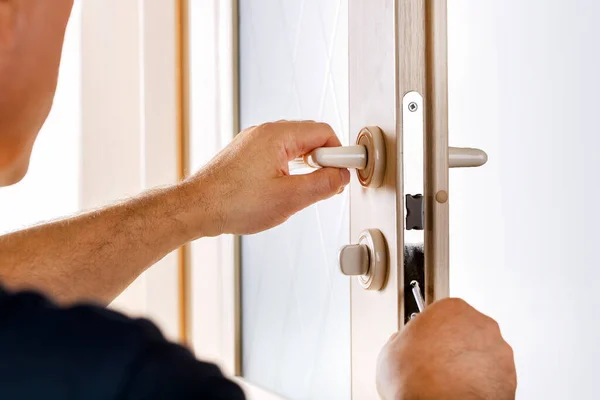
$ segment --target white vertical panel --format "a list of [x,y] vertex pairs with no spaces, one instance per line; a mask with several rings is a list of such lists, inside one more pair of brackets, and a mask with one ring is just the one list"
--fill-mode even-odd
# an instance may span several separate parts
[[[125,197],[137,194],[143,189],[142,151],[143,143],[141,112],[142,113],[140,68],[141,50],[140,36],[141,28],[140,8],[137,0],[86,0],[83,4],[82,69],[83,128],[82,151],[82,208],[98,207]],[[146,313],[145,284],[143,277],[135,281],[113,304],[114,307],[132,314],[141,315]]]
[[[197,171],[220,150],[229,143],[237,132],[237,63],[237,51],[235,47],[237,27],[235,0],[190,2],[189,11],[190,36],[189,40],[190,112],[190,156],[191,172]],[[237,340],[237,306],[235,254],[235,238],[230,235],[223,235],[217,238],[203,238],[191,244],[191,259],[190,328],[194,350],[201,357],[218,363],[226,373],[237,374],[237,361],[239,344]]]
[[[83,89],[82,204],[84,208],[100,206],[121,198],[135,195],[145,189],[177,181],[177,102],[176,13],[175,0],[164,1],[120,0],[86,0],[83,5]],[[177,339],[179,325],[177,272],[177,255],[169,255],[135,281],[111,306],[133,315],[142,315],[154,319],[169,337]]]
[[[142,120],[144,136],[143,149],[143,187],[149,188],[177,182],[179,178],[178,173],[179,154],[178,143],[179,127],[178,120],[179,92],[177,76],[178,61],[177,18],[177,0],[140,0],[143,18],[142,30],[143,46],[142,56],[143,102]],[[170,338],[179,338],[179,304],[178,255],[176,250],[158,262],[146,273],[146,292],[147,312]]]
[[[211,159],[221,147],[221,138],[219,130],[218,85],[219,80],[218,67],[218,2],[213,0],[190,1],[189,10],[189,27],[190,125],[190,139],[189,154],[191,170],[195,171]],[[199,357],[221,363],[223,362],[222,348],[224,344],[222,326],[223,322],[221,250],[221,238],[206,238],[191,243],[191,266],[190,317],[193,347]]]

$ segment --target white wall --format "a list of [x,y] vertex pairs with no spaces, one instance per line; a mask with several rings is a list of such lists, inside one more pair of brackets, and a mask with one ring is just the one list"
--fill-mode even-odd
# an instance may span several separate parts
[[451,295],[464,298],[499,321],[505,336],[515,349],[519,382],[518,399],[598,398],[596,362],[600,357],[600,294],[600,271],[597,253],[600,213],[596,204],[600,192],[595,177],[600,173],[600,130],[598,124],[600,84],[600,22],[600,3],[590,0],[553,1],[543,0],[506,0],[502,1],[452,0],[449,4],[450,144],[482,147],[489,153],[490,161],[483,169],[451,171]]

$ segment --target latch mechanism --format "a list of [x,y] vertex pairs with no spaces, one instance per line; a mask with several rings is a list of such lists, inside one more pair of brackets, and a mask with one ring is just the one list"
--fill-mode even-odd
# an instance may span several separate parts
[[408,194],[405,196],[406,214],[406,221],[405,230],[424,230],[424,198],[422,194],[412,195]]

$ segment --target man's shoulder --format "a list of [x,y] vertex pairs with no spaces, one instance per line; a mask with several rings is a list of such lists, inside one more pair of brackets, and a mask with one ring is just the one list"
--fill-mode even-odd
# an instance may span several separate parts
[[[206,378],[224,379],[216,366],[198,362],[187,349],[167,341],[155,325],[145,319],[132,319],[113,311],[92,305],[81,305],[65,308],[61,308],[39,294],[27,292],[19,293],[7,293],[0,290],[0,398],[48,398],[101,399],[128,398],[122,393],[160,389],[165,391],[183,389],[177,373],[179,366],[189,369],[196,376],[190,376],[190,381],[201,381]],[[175,374],[170,382],[161,381],[171,370]]]
[[[8,293],[4,291],[0,296],[0,339],[0,347],[12,342],[11,349],[32,353],[36,352],[48,354],[54,352],[85,358],[86,354],[76,353],[77,348],[84,347],[87,354],[92,353],[104,354],[104,347],[112,349],[110,357],[106,355],[114,365],[114,355],[119,354],[123,362],[155,343],[166,341],[159,329],[148,320],[129,318],[117,312],[91,304],[81,304],[68,307],[60,307],[40,294],[31,292]],[[96,366],[100,360],[96,359]]]
[[[58,396],[70,392],[78,393],[92,387],[100,392],[98,398],[111,398],[116,396],[136,359],[155,344],[166,341],[159,330],[149,321],[131,319],[113,311],[92,305],[81,305],[65,308],[61,308],[39,294],[31,292],[11,293],[3,292],[0,297],[0,388],[12,387],[16,390],[23,390],[27,393],[37,393],[36,383]],[[26,387],[13,384],[26,377],[29,383]]]

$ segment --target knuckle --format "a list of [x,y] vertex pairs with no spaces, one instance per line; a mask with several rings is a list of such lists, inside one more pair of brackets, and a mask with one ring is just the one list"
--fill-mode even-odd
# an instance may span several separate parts
[[439,308],[458,311],[463,311],[469,308],[471,308],[470,307],[467,302],[462,299],[458,298],[446,298],[448,299],[444,299],[437,302]]
[[330,124],[324,122],[321,122],[317,123],[320,127],[332,134],[334,134],[334,131]]
[[486,316],[485,317],[485,323],[488,329],[500,332],[500,327],[497,321],[490,317]]
[[239,134],[245,135],[250,133],[254,131],[260,127],[261,126],[253,125],[242,130]]
[[388,340],[387,344],[397,341],[400,337],[400,331],[397,331],[393,333]]
[[259,131],[266,132],[271,132],[275,126],[277,124],[274,122],[266,122],[261,124],[257,127],[258,132]]
[[513,348],[509,343],[505,342],[505,351],[507,356],[513,363],[514,365],[514,350]]

